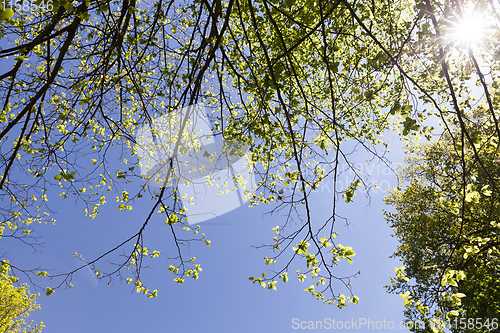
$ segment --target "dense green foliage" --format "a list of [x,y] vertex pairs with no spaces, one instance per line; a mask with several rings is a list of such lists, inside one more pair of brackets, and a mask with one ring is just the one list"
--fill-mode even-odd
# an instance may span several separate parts
[[10,268],[7,262],[2,262],[0,269],[0,333],[30,333],[41,332],[43,327],[43,322],[31,327],[32,322],[26,324],[24,317],[29,316],[29,312],[41,308],[35,301],[37,295],[30,295],[26,285],[16,287],[15,283],[19,280],[15,277],[9,275]]
[[[405,302],[407,317],[412,320],[432,320],[433,318],[453,323],[461,318],[481,318],[482,322],[496,318],[500,312],[500,290],[498,285],[500,261],[500,244],[498,219],[500,211],[497,195],[491,189],[493,185],[479,167],[470,148],[465,156],[467,175],[465,190],[463,185],[461,157],[449,136],[445,136],[439,141],[419,146],[416,155],[408,159],[408,165],[403,176],[409,183],[403,190],[396,190],[386,199],[386,203],[397,209],[395,213],[386,212],[386,217],[401,244],[394,256],[403,259],[404,269],[399,271],[388,290],[402,294],[408,292]],[[477,137],[481,156],[487,164],[488,171],[496,178],[499,173],[496,143],[488,138],[484,134]],[[461,329],[457,327],[451,330],[457,332],[483,332],[484,330]],[[429,325],[437,326],[437,322],[428,322]]]

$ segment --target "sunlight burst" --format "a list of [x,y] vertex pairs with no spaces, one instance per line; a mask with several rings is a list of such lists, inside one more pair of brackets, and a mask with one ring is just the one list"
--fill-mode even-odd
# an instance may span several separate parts
[[485,38],[487,25],[484,17],[474,16],[470,16],[463,19],[456,23],[453,29],[453,38],[458,45],[464,47],[468,47],[472,46],[477,45]]

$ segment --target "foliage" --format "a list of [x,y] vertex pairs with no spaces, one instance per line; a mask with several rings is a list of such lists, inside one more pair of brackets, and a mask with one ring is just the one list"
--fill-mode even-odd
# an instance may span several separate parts
[[388,290],[392,292],[404,294],[407,319],[412,320],[423,320],[430,326],[438,327],[440,322],[451,323],[453,332],[484,332],[486,328],[474,329],[453,324],[463,318],[479,318],[483,320],[497,318],[500,310],[500,291],[498,284],[500,261],[500,244],[498,219],[500,215],[500,206],[497,195],[493,189],[499,176],[497,137],[491,138],[492,123],[485,120],[484,110],[479,116],[469,115],[471,133],[475,133],[477,152],[488,172],[493,177],[494,183],[479,165],[471,148],[464,149],[463,164],[461,150],[449,135],[444,135],[440,140],[419,146],[415,151],[415,155],[407,159],[407,164],[402,177],[410,183],[403,189],[395,189],[386,199],[386,203],[394,207],[396,213],[386,212],[386,217],[400,243],[394,256],[402,259],[404,267],[396,270],[397,274]]
[[0,332],[7,332],[11,333],[18,332],[28,333],[41,332],[43,327],[44,327],[42,322],[31,328],[32,320],[30,323],[26,323],[23,317],[28,317],[30,312],[41,307],[35,302],[36,296],[29,293],[26,284],[18,287],[14,286],[18,280],[17,278],[8,274],[10,270],[8,262],[3,261],[0,267]]
[[[454,332],[473,332],[496,331],[499,324],[492,324],[492,319],[498,317],[500,292],[497,286],[499,261],[498,210],[498,143],[500,136],[497,111],[500,106],[500,97],[497,91],[498,59],[498,47],[494,42],[498,37],[498,15],[492,2],[449,1],[433,2],[426,0],[415,4],[419,19],[417,23],[417,38],[408,57],[413,60],[419,75],[420,99],[437,110],[445,132],[432,143],[408,146],[408,152],[415,155],[408,159],[402,174],[408,185],[403,189],[398,187],[387,197],[386,203],[394,207],[396,212],[386,212],[386,217],[400,242],[398,250],[393,256],[401,258],[405,266],[395,269],[396,276],[387,290],[400,294],[406,307],[405,314],[409,320],[422,320],[427,324],[425,329],[416,328],[412,331],[442,332],[446,325]],[[481,17],[484,30],[475,43],[462,41],[457,33],[459,26],[473,17]],[[469,322],[470,317],[480,322]]]
[[[98,217],[100,207],[116,196],[119,210],[130,211],[138,199],[150,197],[155,202],[136,233],[102,256],[81,266],[91,265],[99,278],[121,276],[124,267],[134,272],[128,280],[138,291],[153,297],[157,294],[146,287],[139,276],[143,261],[148,257],[167,256],[176,262],[169,267],[179,284],[187,276],[197,278],[201,268],[194,258],[185,258],[180,245],[198,241],[210,245],[204,234],[187,226],[184,208],[176,190],[155,189],[141,182],[135,135],[140,128],[151,127],[163,116],[181,107],[202,103],[210,110],[209,117],[216,136],[249,145],[255,171],[261,176],[250,204],[275,203],[274,211],[288,210],[288,218],[275,232],[274,242],[265,247],[273,251],[265,263],[275,262],[279,256],[282,266],[275,274],[256,279],[262,285],[275,290],[278,279],[285,281],[293,261],[306,257],[306,270],[297,274],[300,281],[308,274],[316,279],[319,290],[310,290],[317,299],[343,307],[347,301],[357,300],[352,293],[347,297],[339,291],[346,287],[350,294],[349,274],[334,272],[336,262],[341,259],[352,262],[353,250],[335,242],[336,197],[343,194],[346,202],[352,201],[356,188],[367,185],[360,176],[354,176],[352,185],[344,191],[334,188],[332,214],[318,229],[311,227],[316,215],[310,210],[309,195],[327,177],[337,178],[341,161],[349,164],[349,150],[340,147],[343,142],[351,140],[383,160],[377,149],[381,134],[391,126],[392,116],[384,108],[398,102],[406,118],[411,117],[407,88],[401,77],[393,75],[398,69],[391,55],[405,47],[407,25],[402,14],[405,4],[364,1],[351,4],[346,1],[308,3],[304,1],[209,1],[143,3],[125,0],[111,1],[55,2],[51,11],[41,8],[27,12],[17,11],[13,17],[5,19],[2,29],[3,40],[11,43],[0,55],[12,67],[0,75],[2,107],[0,140],[4,173],[1,181],[4,223],[12,223],[15,231],[34,222],[46,222],[50,217],[50,196],[73,197],[90,218]],[[172,255],[158,249],[152,253],[142,242],[146,226],[157,212],[163,215],[179,252]],[[110,269],[95,266],[100,259],[125,246],[129,247],[129,255]],[[55,287],[69,284],[74,271],[63,274],[38,274],[61,281]],[[195,237],[181,238],[182,229]],[[419,129],[413,122],[406,132]],[[169,164],[177,162],[176,150]],[[300,251],[292,251],[293,244],[299,244]]]
[[[3,225],[11,232],[5,235],[36,245],[29,224],[51,222],[51,197],[72,198],[88,217],[96,219],[102,206],[116,199],[118,211],[129,212],[139,200],[152,199],[151,209],[139,223],[138,231],[102,255],[71,272],[56,274],[14,267],[22,271],[58,281],[52,287],[68,286],[73,273],[89,265],[99,278],[125,277],[139,292],[155,298],[157,291],[150,291],[141,280],[141,269],[148,258],[168,257],[175,283],[183,283],[188,276],[197,279],[202,270],[195,257],[187,258],[182,246],[196,242],[211,245],[203,232],[187,225],[185,208],[175,187],[155,188],[143,180],[136,133],[146,127],[155,138],[155,125],[177,109],[200,103],[209,110],[208,116],[216,137],[250,146],[251,162],[259,180],[249,204],[273,203],[273,212],[286,211],[285,223],[275,228],[272,243],[261,247],[269,251],[264,263],[282,266],[250,280],[270,290],[296,273],[300,282],[310,275],[316,283],[305,289],[319,300],[341,307],[359,300],[350,290],[350,278],[358,273],[337,271],[337,261],[353,262],[354,250],[337,242],[337,199],[352,202],[357,189],[371,187],[358,172],[344,191],[336,187],[341,162],[356,172],[349,155],[361,147],[386,164],[384,155],[387,144],[380,138],[385,131],[397,130],[410,141],[420,134],[430,138],[433,129],[422,122],[433,113],[442,117],[445,126],[457,123],[461,135],[462,162],[465,157],[465,138],[472,149],[474,134],[464,126],[464,110],[472,108],[471,89],[463,82],[474,70],[484,79],[477,65],[462,69],[461,52],[444,45],[439,31],[449,15],[455,15],[459,5],[434,6],[428,1],[363,1],[213,0],[140,2],[135,0],[110,1],[90,0],[69,2],[60,0],[49,6],[1,13],[0,37],[4,47],[0,52],[6,70],[0,77],[2,108],[0,115],[0,157],[4,171],[0,181]],[[174,239],[174,254],[165,249],[148,249],[143,241],[148,223],[160,215]],[[321,222],[311,209],[309,195],[329,177],[334,180],[331,215]],[[170,158],[162,162],[169,167],[164,184],[172,184],[173,167],[184,153],[176,145]],[[495,132],[499,132],[493,110],[499,98],[488,104]],[[495,71],[496,59],[492,54],[480,58]],[[461,188],[478,191],[466,176]],[[424,59],[427,51],[437,47],[436,55]],[[115,256],[118,249],[126,249],[125,258]],[[115,255],[109,267],[101,259]],[[484,160],[473,148],[474,159]],[[464,220],[465,205],[458,207]],[[451,140],[457,145],[456,137],[450,132]],[[297,271],[294,263],[304,265]]]

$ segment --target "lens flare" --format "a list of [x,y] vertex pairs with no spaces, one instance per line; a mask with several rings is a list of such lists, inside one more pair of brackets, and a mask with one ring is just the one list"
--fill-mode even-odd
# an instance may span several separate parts
[[456,23],[453,29],[452,34],[454,40],[459,46],[464,47],[469,47],[477,45],[484,39],[486,35],[487,25],[485,19],[476,15],[477,16],[472,16],[466,17],[462,19]]

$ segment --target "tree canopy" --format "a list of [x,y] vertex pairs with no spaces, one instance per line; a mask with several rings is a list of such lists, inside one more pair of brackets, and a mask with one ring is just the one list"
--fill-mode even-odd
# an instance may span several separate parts
[[[455,149],[453,172],[439,176],[446,200],[457,204],[458,216],[465,222],[472,193],[480,199],[475,216],[488,207],[495,207],[495,195],[483,199],[484,191],[494,191],[497,187],[491,156],[496,156],[496,143],[500,133],[496,112],[500,99],[495,81],[498,70],[498,47],[490,36],[498,36],[496,8],[492,2],[458,1],[258,1],[141,1],[61,0],[48,3],[37,1],[27,8],[3,8],[0,27],[2,68],[0,79],[1,112],[0,116],[2,223],[11,232],[2,235],[33,243],[29,224],[53,222],[50,197],[72,198],[87,217],[96,218],[101,207],[116,199],[119,210],[130,211],[138,200],[152,199],[151,209],[138,224],[138,231],[107,252],[80,267],[91,266],[99,278],[123,277],[138,291],[155,298],[157,291],[148,289],[140,274],[144,259],[162,256],[175,259],[169,269],[179,284],[187,277],[198,278],[201,268],[194,257],[187,258],[182,246],[196,241],[211,244],[199,227],[190,227],[186,214],[187,199],[178,194],[173,175],[184,154],[177,144],[163,163],[168,167],[162,187],[144,181],[137,132],[146,129],[158,143],[158,123],[177,110],[197,104],[205,105],[214,137],[248,146],[250,164],[258,178],[249,204],[273,203],[273,211],[287,211],[287,222],[274,228],[265,263],[281,265],[277,270],[250,278],[253,282],[274,290],[278,281],[287,282],[293,261],[305,257],[305,266],[297,272],[299,281],[310,275],[315,281],[307,290],[318,299],[342,307],[359,299],[351,293],[349,280],[356,272],[337,272],[337,261],[353,262],[354,250],[337,242],[336,207],[341,196],[346,203],[352,201],[357,189],[371,186],[349,161],[353,143],[386,164],[384,132],[395,131],[411,143],[421,135],[431,139],[435,130],[424,121],[432,116],[440,117],[445,132],[439,142]],[[177,252],[165,253],[163,249],[148,249],[143,242],[147,224],[160,213],[172,234]],[[331,216],[313,228],[317,213],[310,208],[309,196],[327,177],[334,180]],[[477,45],[457,40],[455,29],[467,15],[488,14],[487,35]],[[51,273],[11,265],[12,269],[57,280],[46,292],[70,283],[73,272]],[[335,186],[343,162],[356,172],[351,185],[342,190]],[[389,202],[418,206],[426,188],[416,186],[404,199]],[[436,248],[442,269],[452,282],[458,269]],[[115,256],[111,267],[101,261],[124,249],[128,252],[125,258]],[[483,115],[477,129],[469,124],[478,109]],[[487,154],[480,150],[482,139],[495,143]],[[474,184],[472,169],[488,180]],[[487,271],[487,259],[470,260]],[[474,93],[474,81],[482,90],[482,95]],[[445,157],[433,160],[434,164],[447,163]],[[400,233],[413,238],[415,229]],[[418,265],[408,252],[408,264]]]
[[[429,327],[451,322],[453,332],[483,332],[487,330],[495,330],[499,323],[489,322],[498,317],[500,306],[500,293],[498,286],[499,248],[498,199],[491,189],[494,185],[476,161],[472,149],[465,149],[464,164],[460,163],[462,156],[449,135],[445,135],[438,141],[419,146],[414,156],[408,158],[408,165],[404,171],[403,178],[408,181],[408,186],[403,189],[393,191],[386,199],[386,203],[395,207],[396,213],[386,212],[386,217],[401,244],[394,256],[402,259],[405,269],[396,269],[397,275],[388,287],[390,291],[404,295],[407,317],[412,320],[423,320]],[[478,151],[488,171],[494,178],[498,178],[497,145],[490,137],[491,123],[485,125],[483,115],[469,129],[475,135]],[[469,317],[488,319],[488,325],[474,323],[470,325]],[[464,180],[462,168],[465,164],[466,175]]]
[[26,323],[23,317],[29,317],[29,312],[41,308],[36,302],[36,295],[31,295],[27,289],[26,285],[16,287],[15,285],[18,280],[18,278],[9,275],[10,268],[8,262],[4,261],[0,267],[0,332],[5,333],[3,332],[15,333],[19,332],[26,333],[30,333],[41,332],[44,323],[40,323],[31,328],[32,320],[30,323]]

